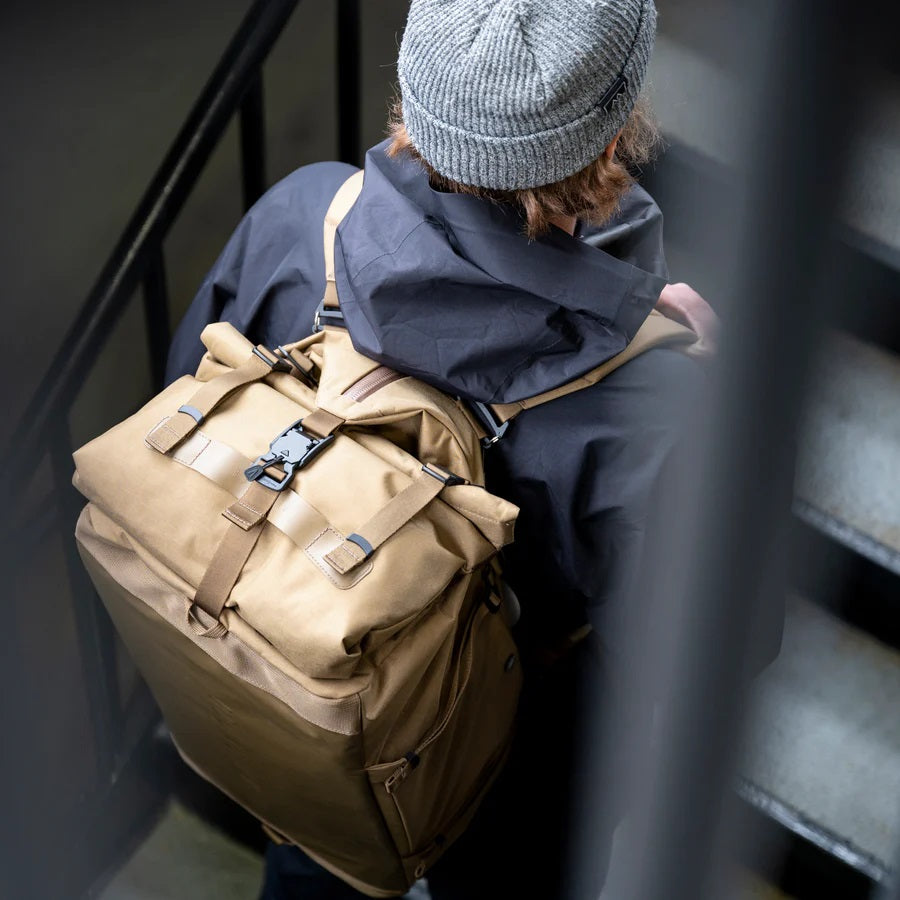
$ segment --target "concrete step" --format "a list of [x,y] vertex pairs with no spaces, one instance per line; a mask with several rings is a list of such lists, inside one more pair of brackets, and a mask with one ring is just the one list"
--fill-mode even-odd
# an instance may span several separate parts
[[784,826],[876,881],[890,868],[900,845],[900,686],[900,653],[848,624],[812,600],[794,594],[788,598],[783,650],[778,659],[760,676],[755,687],[753,712],[742,748],[739,773],[744,782],[743,796]]
[[821,349],[802,425],[795,482],[795,514],[827,536],[890,571],[900,576],[900,356],[847,334],[833,331]]
[[[655,113],[667,138],[704,156],[729,170],[741,157],[735,111],[742,108],[733,67],[712,55],[718,51],[715,34],[710,34],[709,11],[701,11],[699,24],[687,8],[673,11],[673,17],[660,16],[660,29],[649,71],[650,93]],[[840,214],[841,222],[859,247],[895,269],[900,269],[900,151],[900,87],[888,77],[871,90],[868,110],[858,131],[852,158],[847,168],[848,179]]]

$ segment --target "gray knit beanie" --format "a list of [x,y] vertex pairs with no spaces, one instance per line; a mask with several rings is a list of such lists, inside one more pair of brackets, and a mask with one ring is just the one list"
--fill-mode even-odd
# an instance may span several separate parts
[[505,190],[535,187],[559,181],[598,159],[630,115],[643,83],[655,38],[656,12],[653,0],[412,0],[401,44],[398,65],[404,124],[414,147],[437,172],[462,184]]

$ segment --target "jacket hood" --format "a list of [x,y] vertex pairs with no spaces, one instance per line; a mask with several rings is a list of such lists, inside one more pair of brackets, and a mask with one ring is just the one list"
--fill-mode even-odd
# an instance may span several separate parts
[[338,229],[335,248],[336,280],[345,320],[357,350],[390,367],[414,375],[454,395],[484,402],[511,402],[555,388],[591,370],[624,348],[656,303],[666,281],[659,210],[640,187],[630,190],[619,213],[606,227],[570,235],[558,229],[532,242],[523,235],[521,217],[508,207],[471,196],[433,191],[421,166],[412,159],[386,156],[387,140],[367,152],[362,193]]

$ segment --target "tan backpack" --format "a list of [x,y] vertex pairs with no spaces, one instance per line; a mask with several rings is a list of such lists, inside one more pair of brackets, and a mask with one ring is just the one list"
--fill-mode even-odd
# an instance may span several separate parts
[[625,353],[571,385],[529,401],[484,410],[497,426],[488,428],[463,402],[356,353],[346,330],[326,324],[338,306],[332,249],[336,227],[361,188],[362,171],[340,188],[324,225],[327,287],[322,309],[326,325],[304,340],[274,349],[253,345],[226,323],[209,324],[201,336],[207,350],[196,375],[180,378],[127,419],[76,451],[74,483],[88,500],[75,531],[80,554],[118,631],[155,696],[182,757],[193,769],[257,817],[272,837],[295,843],[332,872],[370,897],[402,896],[463,830],[506,759],[523,676],[510,628],[514,613],[500,577],[497,552],[512,540],[517,507],[484,489],[483,448],[519,410],[595,382],[635,353],[655,344],[692,342],[694,334],[654,314]]

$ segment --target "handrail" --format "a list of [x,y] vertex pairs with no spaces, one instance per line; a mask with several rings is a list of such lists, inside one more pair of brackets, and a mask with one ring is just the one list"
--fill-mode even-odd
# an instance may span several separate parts
[[[69,425],[69,409],[114,326],[135,296],[142,292],[154,389],[161,387],[170,334],[163,242],[234,115],[240,114],[241,186],[245,210],[266,190],[265,120],[262,67],[300,0],[255,0],[236,30],[80,307],[1,454],[0,490],[8,515],[4,544],[14,557],[29,535],[34,545],[53,527],[72,530],[83,501],[71,485],[73,443]],[[113,778],[123,760],[123,724],[110,624],[77,557],[74,540],[66,542],[68,576],[75,601],[73,610],[101,780]],[[346,66],[346,53],[359,53],[358,0],[337,0],[338,147],[341,160],[357,162],[359,135],[358,61]],[[52,484],[43,497],[32,498],[26,493],[44,457],[49,457]]]
[[[8,503],[17,501],[53,428],[55,419],[63,416],[94,361],[99,350],[143,278],[148,278],[148,294],[160,300],[159,285],[164,284],[160,250],[161,242],[176,219],[201,172],[235,112],[242,107],[243,180],[245,204],[264,186],[260,68],[296,7],[299,0],[256,0],[246,15],[194,105],[72,323],[3,453],[3,497]],[[148,305],[149,330],[155,375],[158,379],[168,339],[168,309],[157,303]]]

